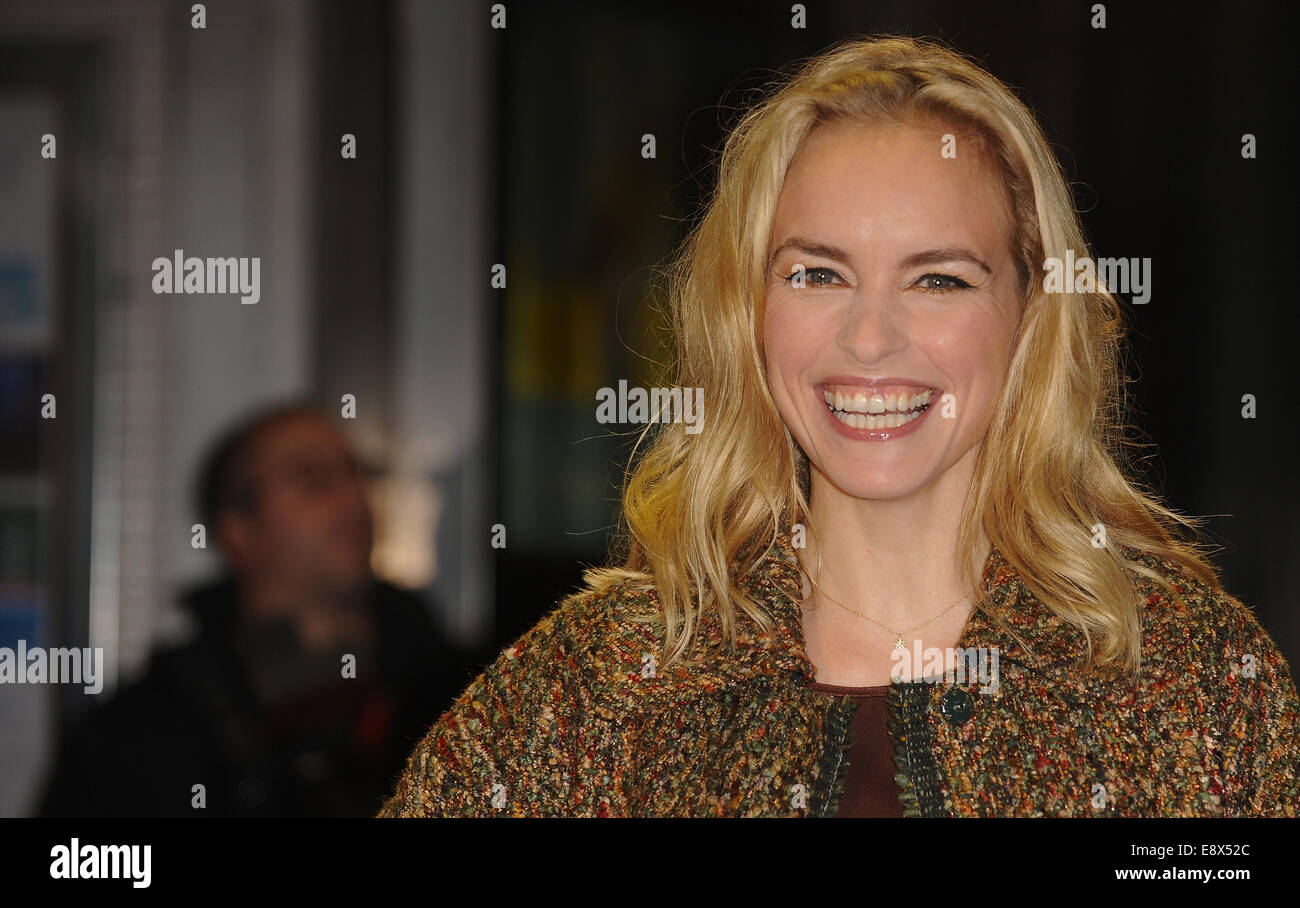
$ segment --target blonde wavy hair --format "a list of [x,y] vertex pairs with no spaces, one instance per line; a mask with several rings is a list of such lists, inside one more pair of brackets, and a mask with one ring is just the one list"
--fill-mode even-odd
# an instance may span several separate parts
[[[934,43],[898,37],[849,39],[805,62],[745,113],[724,142],[717,183],[702,217],[670,261],[668,299],[677,354],[667,377],[678,387],[712,389],[705,430],[691,435],[672,423],[650,423],[638,442],[652,439],[625,477],[614,567],[587,569],[583,596],[623,581],[638,589],[656,589],[662,613],[635,616],[664,623],[663,665],[684,657],[704,610],[716,608],[727,649],[732,648],[737,607],[770,634],[772,618],[737,585],[774,545],[778,532],[809,521],[808,459],[784,424],[769,389],[762,346],[766,256],[775,209],[788,165],[810,130],[829,121],[941,123],[974,139],[1003,182],[1013,222],[1011,246],[1023,290],[1018,331],[1009,372],[980,450],[961,522],[958,549],[967,553],[962,569],[973,581],[980,575],[974,556],[980,528],[1041,601],[1086,634],[1090,663],[1118,662],[1136,673],[1142,662],[1136,572],[1178,595],[1163,575],[1134,560],[1144,553],[1170,559],[1217,590],[1220,581],[1194,537],[1200,521],[1178,515],[1132,478],[1128,453],[1141,445],[1128,439],[1120,342],[1125,330],[1120,306],[1109,292],[1046,294],[1039,279],[1045,257],[1091,256],[1059,165],[1031,112],[1003,83],[961,55]],[[1109,544],[1097,549],[1090,541],[1096,524],[1104,525]],[[979,583],[975,608],[986,607]]]

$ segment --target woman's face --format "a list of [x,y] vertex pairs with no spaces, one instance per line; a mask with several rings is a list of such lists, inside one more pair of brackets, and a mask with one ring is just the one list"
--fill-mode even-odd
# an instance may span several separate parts
[[[783,419],[817,471],[845,494],[864,499],[900,499],[940,481],[958,462],[970,467],[1006,375],[1019,313],[1016,271],[1010,248],[1010,221],[999,180],[969,143],[956,142],[956,157],[943,157],[942,127],[875,125],[838,121],[814,129],[793,159],[778,201],[768,253],[764,337],[769,383]],[[803,265],[803,287],[788,279]]]

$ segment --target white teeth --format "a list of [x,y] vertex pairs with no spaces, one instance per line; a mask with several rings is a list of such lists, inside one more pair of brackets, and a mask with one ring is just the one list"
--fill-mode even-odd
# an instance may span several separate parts
[[899,393],[891,392],[884,394],[859,390],[848,393],[826,389],[822,394],[827,405],[835,410],[847,413],[877,415],[889,413],[908,415],[909,411],[914,411],[930,402],[934,393],[931,388],[910,395],[906,392]]
[[875,415],[838,411],[832,414],[841,422],[854,429],[876,430],[898,428],[919,418],[924,411],[919,411],[903,413],[890,413]]

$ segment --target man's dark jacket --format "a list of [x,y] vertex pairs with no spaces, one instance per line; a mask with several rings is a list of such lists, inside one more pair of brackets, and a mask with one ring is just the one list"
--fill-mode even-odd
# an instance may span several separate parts
[[[268,657],[251,653],[245,627],[239,623],[235,583],[228,577],[191,590],[182,598],[200,633],[190,642],[154,652],[147,674],[95,709],[64,742],[37,812],[45,816],[372,816],[387,795],[415,743],[473,677],[477,659],[447,645],[420,598],[377,580],[369,600],[376,633],[376,666],[359,665],[354,679],[334,678],[287,703],[271,704],[257,693],[250,662]],[[286,627],[283,640],[297,642]]]

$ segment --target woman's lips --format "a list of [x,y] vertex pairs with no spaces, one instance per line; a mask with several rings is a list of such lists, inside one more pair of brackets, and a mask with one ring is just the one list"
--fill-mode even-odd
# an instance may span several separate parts
[[[941,395],[940,389],[912,385],[867,387],[861,386],[827,385],[819,386],[820,406],[836,431],[847,439],[863,441],[886,441],[896,439],[915,432],[928,416]],[[837,414],[837,405],[844,408]]]

